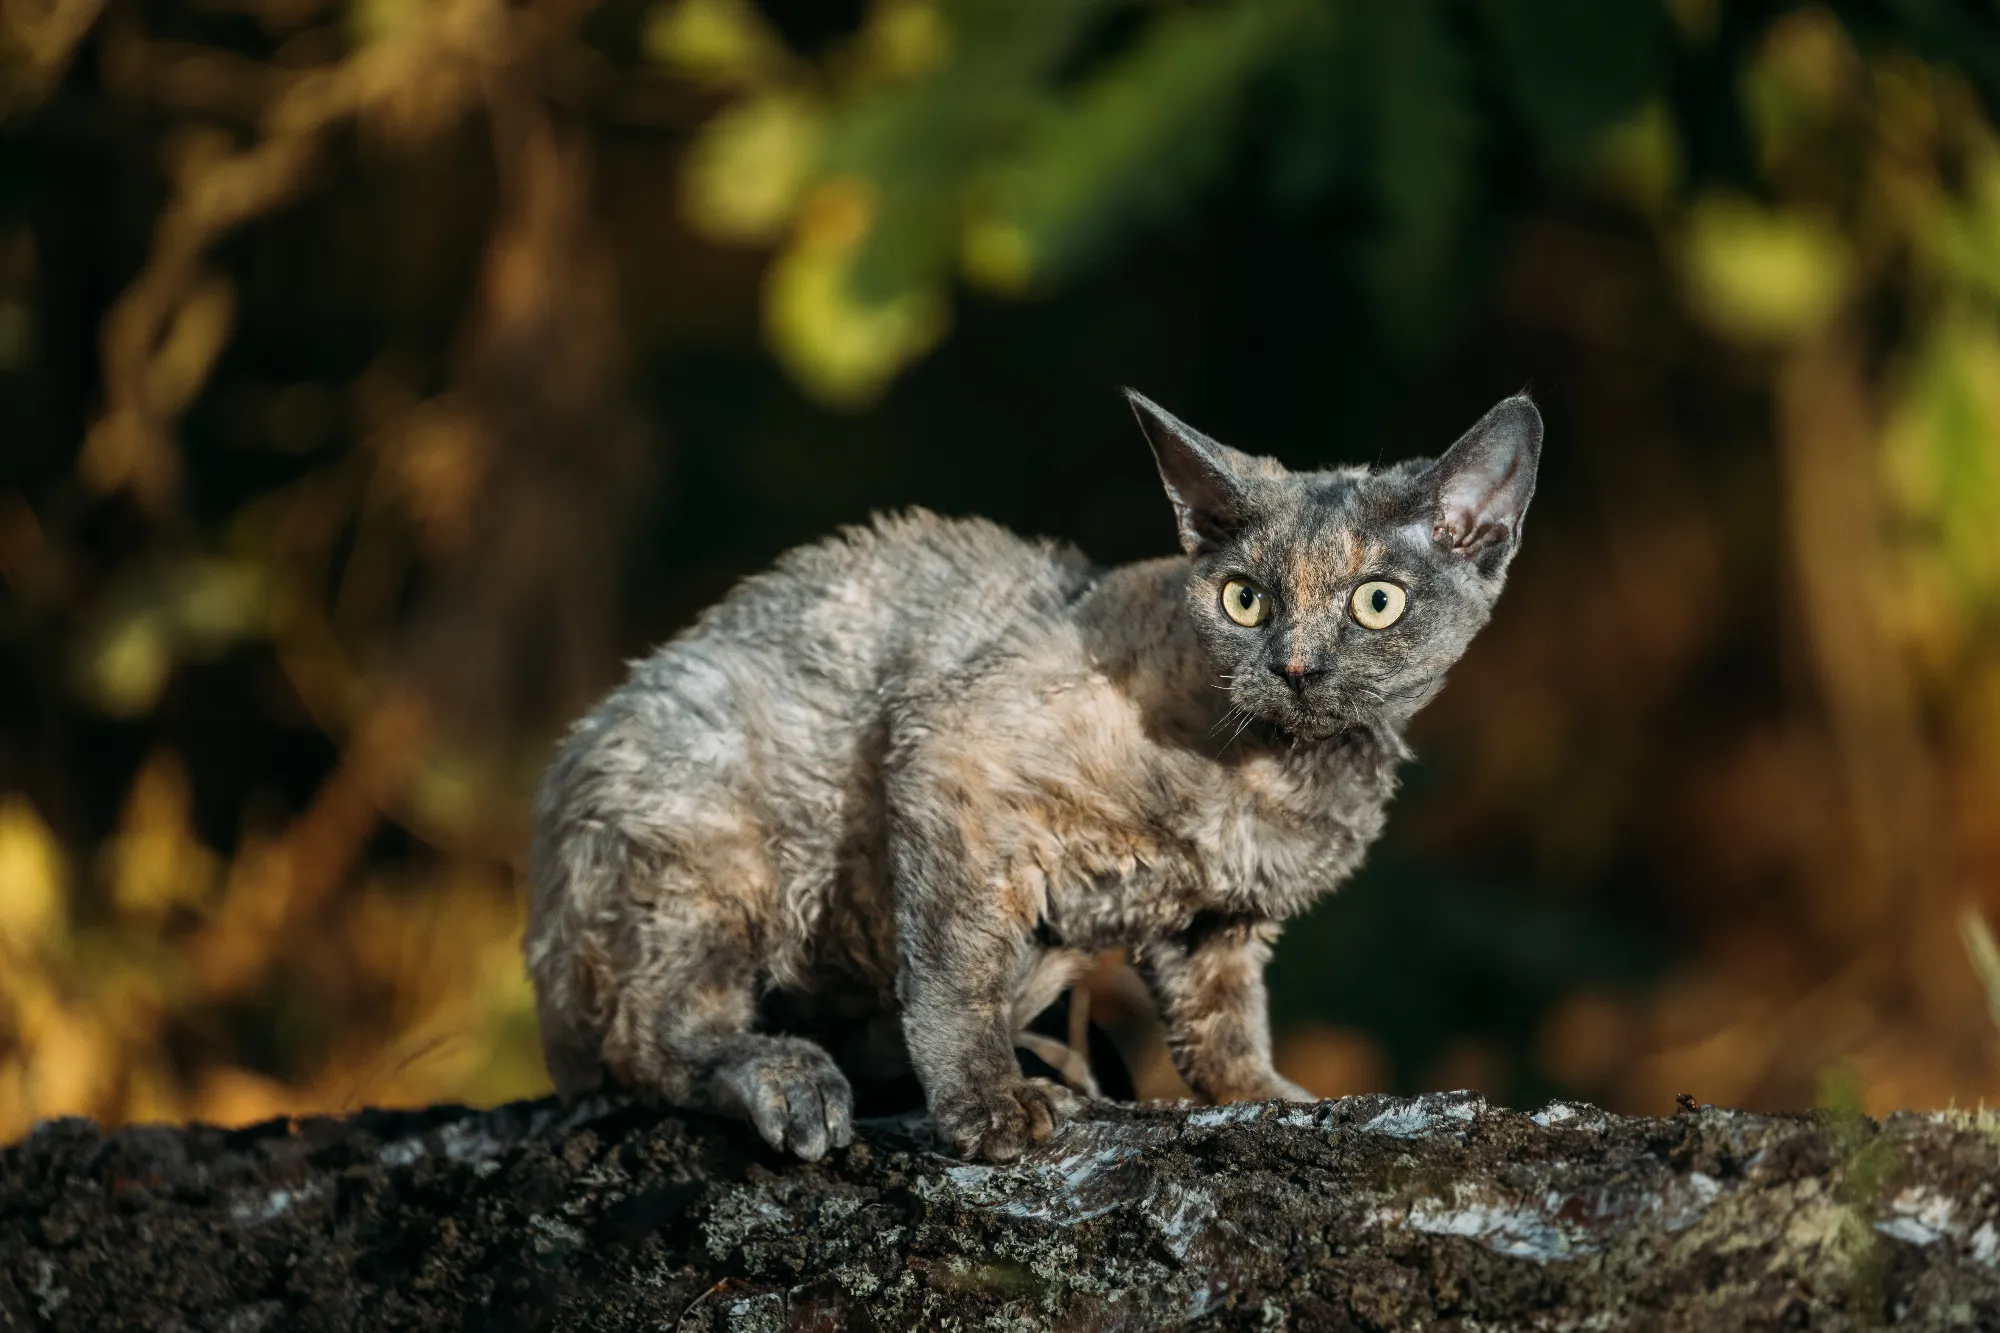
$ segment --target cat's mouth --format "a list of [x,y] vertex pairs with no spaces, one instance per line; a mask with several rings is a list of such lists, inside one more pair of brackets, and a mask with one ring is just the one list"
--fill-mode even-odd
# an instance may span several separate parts
[[1237,695],[1230,710],[1214,734],[1228,737],[1231,747],[1242,741],[1261,742],[1284,749],[1339,748],[1357,736],[1375,730],[1392,720],[1398,696],[1370,682],[1331,680],[1316,683],[1301,694],[1288,689],[1254,688]]
[[1381,710],[1370,706],[1376,700],[1354,698],[1343,692],[1338,696],[1321,699],[1284,700],[1272,720],[1272,726],[1294,747],[1315,746],[1338,748],[1381,722]]
[[1236,730],[1236,739],[1259,741],[1282,748],[1294,749],[1331,743],[1340,744],[1363,725],[1361,719],[1322,708],[1302,708],[1295,704],[1285,702],[1250,714]]
[[1304,722],[1278,726],[1288,740],[1296,746],[1327,746],[1338,749],[1365,727],[1358,719],[1320,716]]

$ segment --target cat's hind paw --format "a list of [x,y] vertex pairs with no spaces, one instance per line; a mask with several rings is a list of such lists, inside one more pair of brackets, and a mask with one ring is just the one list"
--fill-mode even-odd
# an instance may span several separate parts
[[810,1162],[819,1161],[830,1148],[844,1148],[852,1143],[853,1095],[848,1080],[825,1050],[804,1039],[767,1038],[722,1066],[714,1076],[719,1102],[746,1117],[771,1146]]

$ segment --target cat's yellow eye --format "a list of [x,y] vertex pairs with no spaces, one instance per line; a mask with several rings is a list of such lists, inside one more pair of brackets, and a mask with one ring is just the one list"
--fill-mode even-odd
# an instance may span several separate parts
[[1396,584],[1384,581],[1372,581],[1359,586],[1354,592],[1351,604],[1354,617],[1363,626],[1372,630],[1384,629],[1396,622],[1405,610],[1406,595],[1403,589]]
[[1260,589],[1243,579],[1231,579],[1224,584],[1221,593],[1221,604],[1225,613],[1235,624],[1245,627],[1255,627],[1264,623],[1270,615],[1271,605],[1269,597]]

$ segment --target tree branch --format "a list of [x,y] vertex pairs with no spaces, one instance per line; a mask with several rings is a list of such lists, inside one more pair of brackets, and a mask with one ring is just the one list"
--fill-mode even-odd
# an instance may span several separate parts
[[1001,1168],[936,1156],[921,1118],[868,1122],[855,1147],[816,1167],[778,1160],[738,1126],[607,1098],[281,1122],[244,1130],[141,1128],[105,1135],[87,1121],[59,1121],[0,1153],[0,1328],[292,1328],[589,1327],[594,1329],[967,1328],[1336,1328],[1735,1329],[2000,1326],[2000,1148],[1992,1115],[1898,1113],[1879,1126],[1858,1116],[1760,1116],[1705,1107],[1665,1119],[1625,1118],[1562,1102],[1532,1116],[1493,1108],[1472,1094],[1365,1096],[1318,1104],[1146,1110],[1099,1104],[1029,1161]]

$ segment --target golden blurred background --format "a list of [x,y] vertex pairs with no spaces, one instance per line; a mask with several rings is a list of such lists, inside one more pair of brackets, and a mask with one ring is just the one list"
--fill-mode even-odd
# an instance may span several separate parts
[[[2000,894],[2000,14],[1980,6],[1616,0],[292,0],[6,0],[0,34],[0,1142],[47,1116],[234,1122],[373,1104],[496,1101],[546,1090],[518,947],[525,798],[557,732],[638,655],[776,552],[878,508],[918,503],[1073,539],[1104,561],[1169,550],[1170,515],[1114,387],[1130,382],[1222,439],[1302,466],[1434,452],[1504,393],[1530,385],[1551,423],[1541,491],[1502,611],[1426,717],[1390,835],[1361,880],[1289,932],[1272,975],[1283,1068],[1321,1093],[1470,1086],[1518,1105],[1561,1094],[1662,1113],[1678,1092],[1746,1107],[1972,1105],[2000,1092],[2000,952],[1982,923]],[[1090,992],[1151,1095],[1175,1093],[1132,975],[1107,959]]]

